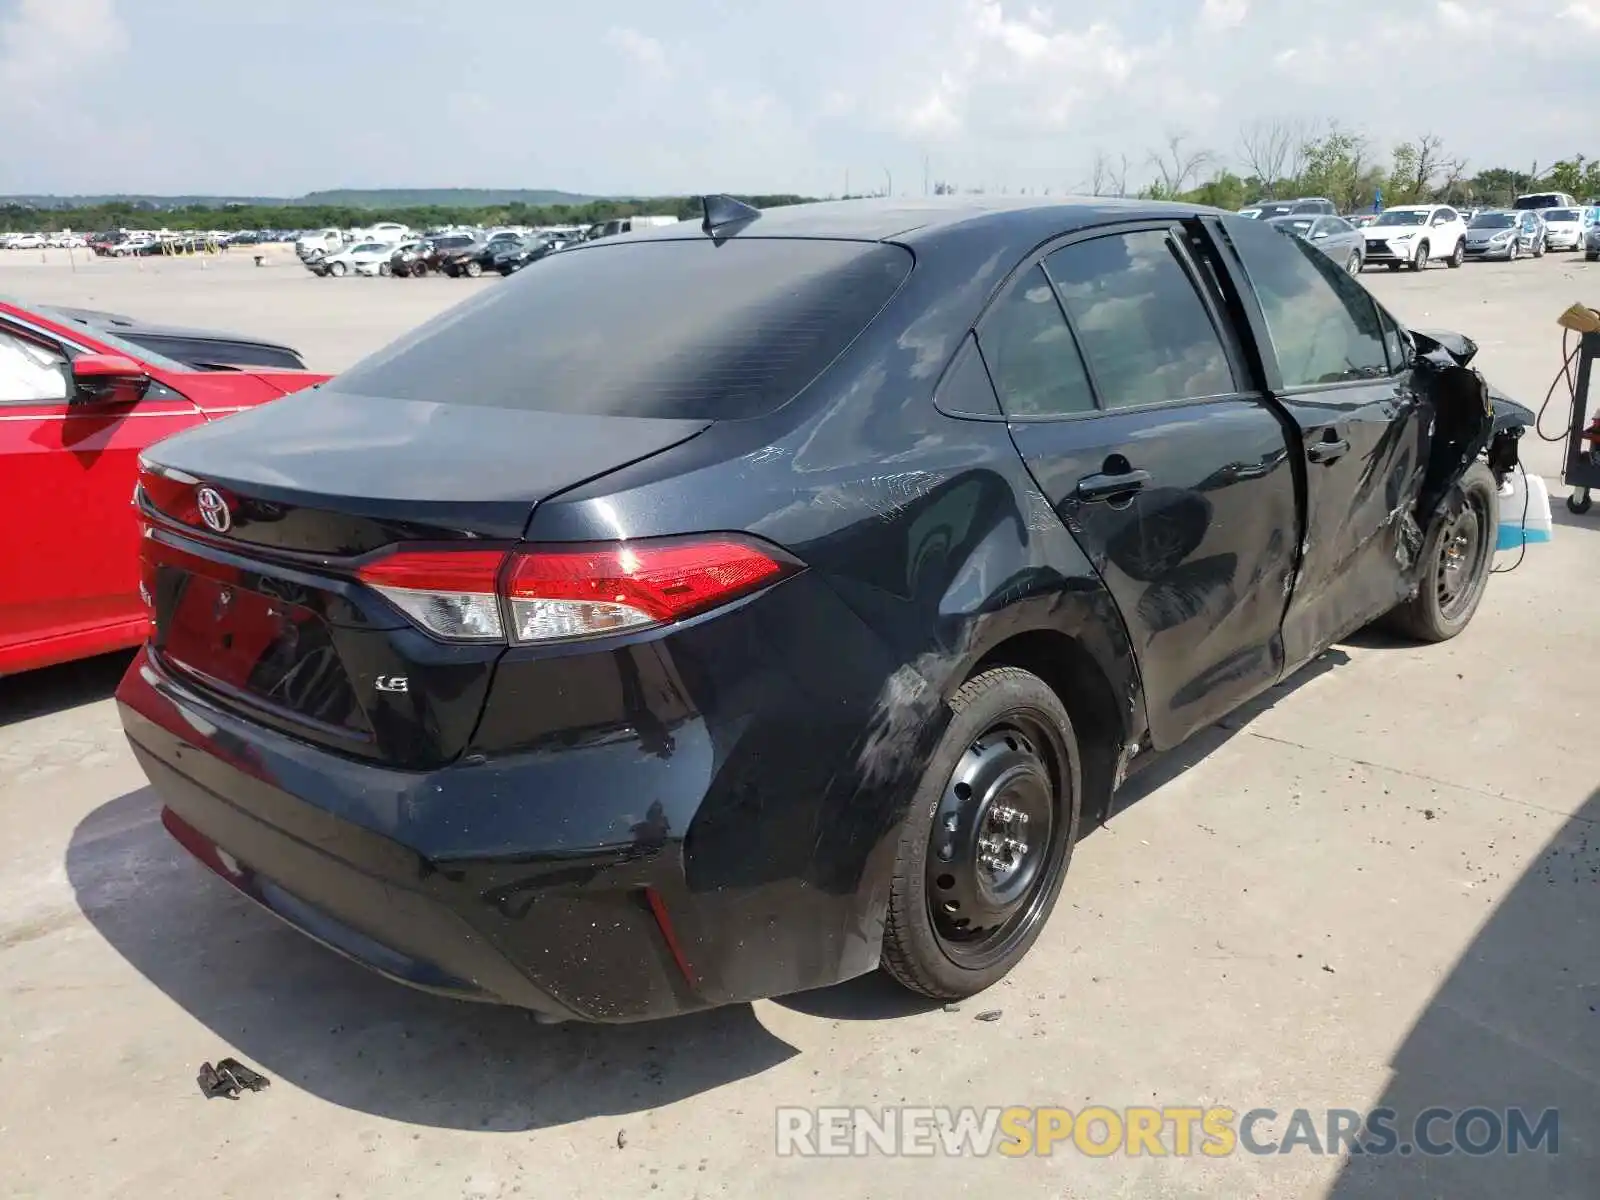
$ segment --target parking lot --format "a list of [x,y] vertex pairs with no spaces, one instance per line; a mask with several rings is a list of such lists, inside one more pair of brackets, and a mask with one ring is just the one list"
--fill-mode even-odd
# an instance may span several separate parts
[[[1594,664],[1594,598],[1600,595],[1600,514],[1569,516],[1557,481],[1561,449],[1528,435],[1523,460],[1552,483],[1556,538],[1494,581],[1470,630],[1445,645],[1415,648],[1364,632],[1138,777],[1119,798],[1119,813],[1080,845],[1058,910],[1030,958],[994,991],[953,1010],[915,1002],[873,976],[823,991],[639,1027],[538,1026],[523,1014],[418,995],[370,975],[272,921],[189,859],[162,830],[153,798],[124,744],[110,696],[126,656],[0,680],[0,1174],[7,1196],[737,1196],[823,1192],[840,1197],[991,1195],[1098,1197],[1594,1197],[1600,1170],[1600,675]],[[1279,1139],[1293,1109],[1559,1109],[1559,1154],[1351,1157],[1310,1153],[1090,1157],[1071,1149],[1015,1159],[781,1157],[774,1151],[777,1107],[898,1105],[1226,1106],[1279,1111],[1256,1135]],[[33,302],[105,309],[163,322],[235,328],[296,345],[314,369],[337,370],[497,279],[315,279],[288,259],[257,268],[249,257],[85,261],[58,251],[0,257],[0,292]],[[1561,362],[1556,316],[1575,300],[1600,305],[1600,266],[1555,253],[1540,260],[1362,277],[1412,326],[1464,331],[1483,347],[1476,365],[1512,396],[1537,409]],[[273,1081],[236,1101],[203,1099],[194,1082],[199,1063],[232,1053]]]

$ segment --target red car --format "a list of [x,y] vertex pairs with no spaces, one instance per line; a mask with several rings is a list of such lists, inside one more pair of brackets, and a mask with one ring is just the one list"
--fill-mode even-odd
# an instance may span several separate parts
[[7,515],[0,532],[0,676],[137,645],[146,633],[146,616],[140,597],[139,532],[132,501],[140,452],[169,435],[322,382],[329,376],[291,367],[247,364],[299,362],[298,356],[282,347],[232,335],[144,326],[105,314],[28,309],[0,299],[0,505]]

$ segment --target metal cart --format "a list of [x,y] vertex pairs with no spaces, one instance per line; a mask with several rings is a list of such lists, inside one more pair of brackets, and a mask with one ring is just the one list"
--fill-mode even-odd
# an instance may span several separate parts
[[1591,489],[1600,489],[1600,419],[1590,423],[1589,393],[1591,376],[1596,360],[1600,358],[1600,333],[1585,333],[1581,337],[1573,395],[1562,481],[1573,489],[1566,500],[1569,510],[1578,515],[1588,512],[1592,504]]

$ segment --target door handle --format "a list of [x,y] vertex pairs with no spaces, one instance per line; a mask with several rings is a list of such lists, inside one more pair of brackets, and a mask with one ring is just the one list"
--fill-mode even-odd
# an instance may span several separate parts
[[1318,441],[1307,448],[1308,461],[1315,464],[1332,464],[1350,451],[1350,442],[1344,439]]
[[1090,475],[1080,479],[1076,487],[1076,495],[1079,500],[1090,502],[1110,499],[1119,495],[1131,494],[1143,489],[1151,480],[1150,473],[1142,470],[1132,470],[1124,473]]

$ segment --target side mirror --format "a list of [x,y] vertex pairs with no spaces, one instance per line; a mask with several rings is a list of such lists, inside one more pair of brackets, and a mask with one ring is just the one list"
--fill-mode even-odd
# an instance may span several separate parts
[[71,363],[73,386],[72,404],[112,404],[133,403],[142,398],[150,380],[143,366],[133,359],[123,355],[90,353],[78,356]]

